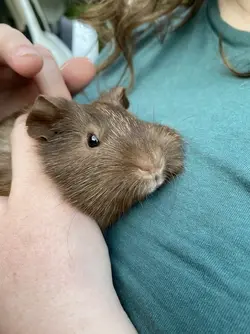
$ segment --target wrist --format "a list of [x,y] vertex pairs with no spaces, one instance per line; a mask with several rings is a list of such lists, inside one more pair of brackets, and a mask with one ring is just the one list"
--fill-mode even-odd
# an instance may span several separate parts
[[14,333],[23,334],[34,334],[53,333],[69,334],[73,332],[78,334],[87,333],[136,333],[119,301],[113,286],[110,263],[106,246],[99,229],[95,223],[85,217],[78,219],[74,213],[74,222],[65,218],[66,213],[63,209],[64,213],[64,219],[59,215],[50,222],[44,221],[40,224],[34,223],[33,229],[29,228],[24,224],[23,229],[18,229],[17,237],[7,243],[6,248],[2,242],[2,252],[9,255],[1,264],[1,273],[6,278],[0,285],[0,332],[4,334]]

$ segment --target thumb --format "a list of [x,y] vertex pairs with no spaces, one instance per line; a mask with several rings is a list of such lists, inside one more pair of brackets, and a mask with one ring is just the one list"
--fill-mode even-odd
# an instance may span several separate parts
[[[12,150],[12,177],[11,194],[13,191],[13,189],[22,189],[20,180],[23,178],[19,175],[17,166],[19,165],[23,170],[24,165],[25,157],[21,162],[20,155],[27,147],[26,143],[23,140],[24,137],[27,141],[27,139],[25,135],[25,130],[24,132],[26,118],[22,116],[23,117],[20,117],[16,123],[12,132],[11,139],[12,147],[11,152]],[[8,208],[8,197],[2,196],[0,196],[0,222],[4,220],[1,219],[6,212]],[[13,179],[13,175],[15,175],[14,181]]]
[[30,194],[35,193],[39,194],[39,189],[49,187],[50,183],[47,179],[43,172],[41,163],[39,157],[37,153],[37,148],[36,141],[29,136],[27,132],[26,123],[27,115],[21,115],[16,121],[12,132],[11,139],[12,165],[12,179],[11,192],[10,196],[17,195],[22,197]]
[[2,219],[2,217],[5,213],[7,211],[8,197],[0,196],[0,225],[2,220],[1,217]]

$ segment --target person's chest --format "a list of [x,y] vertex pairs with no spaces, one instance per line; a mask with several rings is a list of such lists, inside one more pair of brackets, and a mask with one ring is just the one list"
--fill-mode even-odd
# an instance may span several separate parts
[[[173,127],[182,135],[185,141],[185,171],[175,180],[162,188],[145,201],[137,205],[108,231],[106,239],[109,247],[113,269],[115,287],[127,312],[142,333],[165,332],[201,332],[205,322],[211,332],[228,333],[230,322],[240,333],[240,326],[250,326],[246,311],[250,312],[249,306],[250,296],[250,267],[249,263],[250,217],[250,134],[250,79],[240,79],[232,76],[222,63],[218,50],[218,41],[209,29],[200,29],[200,33],[185,31],[173,40],[169,40],[163,48],[155,42],[142,49],[137,53],[134,64],[136,69],[136,86],[130,97],[131,109],[138,117],[163,123]],[[119,78],[119,74],[110,72],[105,76],[103,88],[111,87]]]
[[[143,54],[146,50],[138,54],[135,63],[139,73],[135,89],[131,96],[131,109],[140,117],[147,120],[160,122],[173,127],[182,135],[185,141],[185,172],[170,184],[165,186],[146,201],[132,209],[109,233],[107,238],[113,264],[116,287],[132,318],[141,326],[143,319],[137,320],[138,309],[143,307],[134,303],[135,297],[151,307],[161,319],[158,323],[152,313],[146,325],[141,327],[145,333],[165,328],[171,332],[179,332],[185,328],[186,332],[198,331],[202,323],[222,332],[228,331],[227,323],[231,322],[239,330],[238,313],[241,309],[242,324],[247,318],[244,312],[249,304],[250,296],[250,267],[249,263],[250,217],[250,80],[235,78],[223,64],[214,41],[214,51],[211,47],[213,37],[204,32],[203,40],[187,41],[185,45],[169,45],[170,50],[161,51],[154,61],[145,59]],[[199,313],[198,308],[212,307],[207,314]],[[163,305],[160,300],[168,295],[169,301]],[[195,303],[186,308],[180,305],[191,303],[191,299]],[[230,306],[234,299],[237,310]],[[134,296],[129,298],[128,293],[132,289]],[[197,314],[195,320],[191,314]],[[226,288],[231,293],[225,294]],[[142,308],[145,315],[147,308]]]

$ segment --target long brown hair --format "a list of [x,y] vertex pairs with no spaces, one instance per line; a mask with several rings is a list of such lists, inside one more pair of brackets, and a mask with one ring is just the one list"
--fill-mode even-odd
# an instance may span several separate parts
[[[182,26],[194,16],[203,4],[205,0],[101,0],[94,1],[94,5],[89,7],[87,11],[83,13],[81,18],[92,25],[97,31],[99,35],[101,43],[105,45],[109,42],[113,41],[113,51],[103,63],[98,66],[97,71],[101,72],[115,62],[120,55],[124,56],[127,66],[124,71],[124,75],[128,67],[131,74],[130,89],[133,85],[134,81],[133,53],[137,35],[134,32],[136,28],[140,27],[144,24],[147,24],[145,29],[141,30],[141,33],[148,29],[151,29],[157,19],[167,17],[169,23],[175,17],[176,9],[183,6],[189,9],[188,13],[175,28],[175,30]],[[222,40],[223,39],[219,38],[219,50],[224,63],[234,75],[242,77],[249,77],[250,73],[240,73],[236,71],[227,59],[223,49]],[[165,30],[163,19],[163,24],[157,26],[156,31]]]

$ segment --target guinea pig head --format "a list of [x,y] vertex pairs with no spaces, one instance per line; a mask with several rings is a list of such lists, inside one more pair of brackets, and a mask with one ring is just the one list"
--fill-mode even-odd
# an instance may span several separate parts
[[27,120],[28,134],[37,141],[39,154],[42,159],[45,172],[56,184],[64,198],[70,203],[97,221],[101,228],[105,228],[113,223],[135,203],[142,200],[162,185],[181,172],[183,168],[183,149],[181,136],[168,126],[142,121],[128,111],[129,103],[123,88],[117,87],[104,94],[97,100],[90,104],[82,105],[64,99],[39,96],[32,107]]

